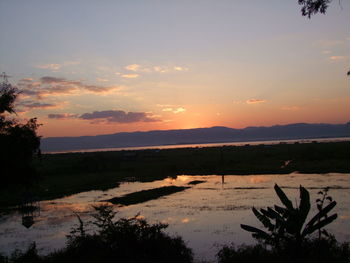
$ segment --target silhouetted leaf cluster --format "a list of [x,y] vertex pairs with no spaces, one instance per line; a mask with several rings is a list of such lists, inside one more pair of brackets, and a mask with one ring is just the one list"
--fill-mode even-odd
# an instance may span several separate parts
[[0,178],[3,186],[5,186],[9,183],[30,183],[33,179],[35,172],[32,163],[33,155],[39,151],[40,142],[40,138],[36,133],[38,126],[36,118],[30,119],[27,123],[23,124],[12,118],[8,115],[15,113],[14,103],[19,93],[19,91],[5,80],[0,85],[0,163],[1,173]]
[[301,11],[303,16],[308,16],[308,18],[311,18],[311,16],[316,14],[319,13],[325,14],[326,10],[327,10],[328,6],[332,0],[298,0],[299,5],[302,5],[302,7]]
[[[336,206],[336,202],[331,199],[326,207],[318,206],[318,213],[314,216],[305,224],[307,218],[311,207],[309,192],[304,187],[300,186],[300,201],[298,207],[294,207],[292,203],[280,187],[276,183],[274,188],[276,193],[284,207],[276,205],[273,207],[269,207],[266,209],[260,209],[260,211],[255,208],[252,209],[254,214],[268,231],[268,232],[254,227],[242,224],[241,227],[245,230],[252,233],[252,236],[262,242],[271,246],[278,251],[284,251],[289,248],[292,252],[292,255],[297,257],[301,249],[308,240],[311,234],[318,230],[321,234],[321,229],[332,222],[337,218],[337,214],[334,214],[328,217],[328,213]],[[320,235],[318,239],[322,239]]]

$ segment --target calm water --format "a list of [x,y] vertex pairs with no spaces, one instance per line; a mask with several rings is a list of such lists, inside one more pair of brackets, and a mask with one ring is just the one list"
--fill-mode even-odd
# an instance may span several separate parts
[[[278,199],[273,190],[274,182],[285,188],[287,194],[294,203],[298,200],[299,196],[298,188],[300,184],[309,189],[313,206],[319,190],[327,186],[333,187],[329,193],[338,203],[334,211],[338,214],[338,218],[329,228],[339,241],[350,241],[350,174],[313,174],[309,175],[301,174],[288,174],[290,175],[226,176],[179,176],[175,179],[168,179],[146,183],[133,182],[121,184],[119,188],[111,189],[107,191],[93,191],[85,192],[64,198],[42,202],[40,214],[36,218],[36,223],[28,229],[21,225],[21,214],[4,215],[0,219],[0,252],[9,252],[16,248],[23,249],[32,241],[36,241],[40,252],[45,253],[63,247],[65,243],[65,237],[77,222],[74,212],[79,213],[84,221],[91,220],[92,206],[102,200],[136,191],[168,185],[186,185],[193,180],[205,180],[203,184],[198,184],[187,190],[155,200],[125,207],[115,207],[120,217],[130,217],[139,213],[151,222],[161,222],[170,224],[166,231],[172,234],[181,235],[190,247],[193,248],[197,259],[214,260],[219,246],[233,242],[237,244],[254,242],[249,233],[240,229],[239,224],[242,223],[260,226],[251,211],[251,206],[262,207],[278,203]],[[312,211],[311,216],[316,211]]]
[[241,146],[249,144],[250,145],[259,145],[261,144],[270,145],[282,143],[287,143],[291,144],[296,142],[305,143],[310,143],[314,141],[321,142],[331,142],[350,141],[350,137],[339,137],[335,138],[326,138],[304,139],[286,140],[252,141],[235,142],[215,143],[193,144],[184,144],[170,145],[150,146],[134,147],[104,148],[86,149],[65,151],[61,151],[43,152],[52,154],[57,153],[63,153],[86,152],[98,152],[111,151],[132,150],[158,149],[165,149],[188,148],[194,148],[198,147],[200,148],[209,147],[232,146]]

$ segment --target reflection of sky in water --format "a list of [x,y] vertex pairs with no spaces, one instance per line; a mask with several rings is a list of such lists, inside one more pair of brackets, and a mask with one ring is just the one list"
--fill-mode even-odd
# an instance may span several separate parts
[[[21,215],[15,214],[2,216],[0,220],[0,251],[5,252],[11,251],[15,248],[24,249],[32,241],[36,241],[40,251],[44,253],[64,246],[66,237],[72,226],[78,224],[74,212],[78,213],[85,222],[91,220],[92,205],[104,200],[136,191],[169,185],[184,185],[193,180],[205,180],[206,182],[194,186],[190,189],[155,200],[150,201],[140,204],[117,208],[119,217],[129,217],[138,214],[152,222],[161,222],[170,224],[166,231],[172,234],[180,234],[193,250],[199,259],[213,259],[219,245],[233,242],[237,244],[254,242],[249,233],[240,229],[239,223],[251,224],[256,226],[260,225],[251,212],[250,207],[264,207],[278,203],[278,199],[273,190],[274,182],[285,188],[285,192],[295,204],[299,197],[298,188],[300,184],[309,189],[311,196],[312,206],[315,210],[314,201],[317,197],[317,193],[322,187],[330,186],[334,188],[329,193],[338,203],[335,209],[339,217],[329,228],[340,241],[350,240],[350,192],[350,174],[342,174],[308,175],[295,174],[285,175],[229,176],[224,176],[224,184],[222,176],[179,176],[175,179],[168,178],[164,180],[147,183],[122,183],[120,187],[105,191],[91,191],[56,200],[42,202],[40,214],[36,219],[36,223],[28,230],[21,225]],[[315,214],[314,209],[310,215]]]

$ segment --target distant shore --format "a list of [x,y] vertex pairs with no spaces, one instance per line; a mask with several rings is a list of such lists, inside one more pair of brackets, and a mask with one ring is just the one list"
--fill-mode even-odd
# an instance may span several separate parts
[[120,151],[139,150],[157,149],[158,150],[166,149],[189,148],[194,148],[201,147],[199,148],[211,147],[234,146],[256,145],[262,145],[260,144],[270,145],[288,143],[286,144],[302,143],[325,142],[335,142],[350,141],[350,137],[323,137],[321,138],[309,138],[291,139],[259,140],[236,141],[222,142],[216,142],[194,143],[183,143],[171,144],[157,145],[143,146],[117,147],[108,148],[110,147],[103,148],[83,149],[68,150],[56,151],[43,151],[43,153],[48,154],[73,153],[96,152]]
[[319,174],[332,172],[341,173],[350,173],[350,141],[339,142],[281,143],[268,145],[264,144],[236,146],[177,148],[171,149],[151,149],[122,151],[46,154],[35,160],[35,167],[38,172],[38,180],[28,189],[21,184],[2,187],[0,194],[0,207],[19,204],[24,193],[31,190],[39,200],[49,200],[89,190],[103,190],[115,187],[125,181],[152,181],[185,174],[192,175],[241,175],[264,174],[286,174],[294,172]]

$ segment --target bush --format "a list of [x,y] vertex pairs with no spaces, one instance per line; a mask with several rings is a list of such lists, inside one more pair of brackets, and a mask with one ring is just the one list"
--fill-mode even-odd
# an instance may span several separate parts
[[97,212],[92,223],[96,229],[95,231],[89,231],[78,215],[79,226],[73,229],[68,237],[67,246],[61,250],[42,257],[38,256],[35,245],[29,248],[27,252],[23,253],[17,252],[13,254],[9,261],[3,261],[17,263],[25,262],[62,263],[78,262],[91,263],[115,262],[132,263],[159,263],[163,262],[172,263],[190,263],[194,260],[191,249],[187,247],[181,237],[174,237],[170,236],[162,231],[168,226],[163,224],[149,224],[146,220],[142,219],[137,216],[128,219],[124,218],[113,221],[115,214],[110,206],[99,206],[95,208]]
[[225,246],[217,253],[218,263],[249,263],[264,262],[275,263],[279,262],[292,263],[297,262],[304,263],[341,263],[350,262],[350,248],[349,243],[340,243],[336,241],[334,237],[331,236],[327,238],[317,238],[304,241],[302,247],[299,248],[299,252],[297,256],[295,254],[291,254],[292,251],[290,247],[286,247],[282,249],[277,250],[273,248],[269,248],[266,246],[261,244],[251,245],[245,245],[237,247],[233,246]]

